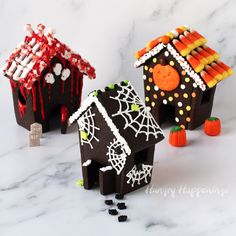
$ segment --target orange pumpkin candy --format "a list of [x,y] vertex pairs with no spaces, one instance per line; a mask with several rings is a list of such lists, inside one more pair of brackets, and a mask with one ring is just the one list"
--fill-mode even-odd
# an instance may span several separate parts
[[211,117],[207,119],[206,118],[204,125],[204,131],[207,135],[212,136],[216,136],[220,134],[221,130],[221,123],[220,119],[219,119],[216,117]]
[[186,146],[187,142],[186,137],[186,130],[179,126],[175,126],[175,127],[171,129],[169,136],[169,143],[174,146],[177,147],[181,147]]
[[176,69],[169,65],[165,65],[157,64],[153,69],[153,79],[155,84],[162,90],[167,91],[171,91],[177,88],[180,82],[180,77]]

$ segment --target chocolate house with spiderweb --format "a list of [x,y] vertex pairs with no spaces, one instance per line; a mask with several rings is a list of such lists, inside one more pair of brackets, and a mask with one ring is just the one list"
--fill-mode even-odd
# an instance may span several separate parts
[[210,117],[211,113],[216,86],[219,82],[230,76],[233,72],[231,68],[219,60],[219,54],[211,48],[206,45],[206,39],[196,31],[182,25],[181,27],[151,41],[142,49],[135,53],[136,60],[134,65],[137,67],[143,66],[143,74],[145,93],[145,99],[146,105],[150,107],[153,115],[160,125],[168,119],[182,127],[190,130],[194,129],[203,123],[205,119]]
[[103,90],[99,90],[91,93],[83,102],[80,107],[69,119],[70,124],[77,121],[78,125],[80,144],[82,168],[85,189],[90,189],[98,183],[101,193],[105,195],[116,192],[124,194],[139,188],[149,183],[151,178],[153,163],[155,144],[161,141],[164,137],[162,131],[151,114],[150,109],[145,106],[128,80],[117,84],[111,84]]
[[95,79],[95,71],[93,67],[78,54],[74,52],[67,46],[54,37],[54,31],[50,29],[45,33],[45,25],[39,24],[34,31],[30,25],[26,26],[27,35],[22,43],[16,48],[7,61],[3,69],[5,76],[9,78],[12,89],[13,99],[16,119],[18,124],[30,130],[30,124],[37,122],[42,124],[43,132],[49,131],[52,118],[56,116],[60,119],[62,133],[66,132],[68,121],[68,117],[77,110],[80,105],[84,74],[91,79]]

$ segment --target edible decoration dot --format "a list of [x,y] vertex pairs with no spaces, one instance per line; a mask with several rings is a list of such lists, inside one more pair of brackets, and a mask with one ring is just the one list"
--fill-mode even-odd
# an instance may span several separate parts
[[154,89],[156,91],[160,90],[159,89],[155,84]]
[[165,96],[165,94],[162,90],[160,94],[161,96]]
[[84,182],[83,179],[80,179],[75,182],[76,186],[80,186],[80,187],[84,186]]
[[151,83],[153,81],[152,78],[150,78],[147,80]]
[[150,100],[149,97],[146,97],[145,100],[147,102],[151,101]]
[[173,101],[173,97],[170,96],[168,99],[171,103]]
[[97,97],[98,96],[98,92],[96,90],[95,92],[94,90],[93,95]]
[[139,105],[137,104],[131,104],[131,110],[135,112],[138,112],[139,110]]
[[196,93],[194,92],[191,94],[194,99],[196,97]]
[[179,110],[179,114],[182,115],[184,114],[183,110]]
[[190,78],[188,77],[186,77],[185,80],[185,82],[188,82],[186,83],[190,82]]
[[182,107],[182,102],[178,102],[177,106],[178,105],[180,107]]
[[163,101],[163,104],[167,104],[167,100],[165,98]]
[[146,90],[149,91],[150,91],[151,87],[150,89],[150,86],[146,86]]
[[184,77],[186,75],[186,71],[184,70],[182,70],[181,73]]
[[83,130],[79,133],[81,134],[81,138],[86,141],[88,138],[88,134]]
[[174,93],[174,97],[178,98],[179,96],[179,94],[178,93]]
[[148,71],[146,70],[148,70],[148,66],[144,66],[144,70]]
[[186,93],[184,93],[183,96],[184,98],[188,98],[188,94]]
[[157,98],[157,94],[153,94],[153,96],[156,100]]
[[185,129],[185,126],[184,125],[180,125],[181,128],[184,129]]
[[177,117],[175,117],[175,121],[178,122],[179,122],[179,118]]
[[170,61],[169,63],[172,67],[173,66],[175,65],[174,61]]
[[191,120],[190,116],[189,118],[188,116],[186,119],[187,122],[190,122]]
[[183,84],[181,84],[180,88],[183,89],[185,89],[185,85]]
[[143,75],[143,79],[146,80],[146,75]]
[[155,106],[155,102],[152,102],[151,105],[153,108]]
[[191,109],[191,106],[187,106],[186,109],[188,111],[192,110]]
[[127,85],[128,85],[129,81],[130,80],[124,80],[123,82]]
[[114,84],[109,84],[108,86],[111,90],[114,89]]
[[193,87],[196,88],[197,86],[197,84],[195,83],[193,83]]
[[153,58],[153,63],[156,63],[157,62],[157,58]]
[[150,68],[149,71],[151,74],[153,72],[153,68]]
[[169,52],[167,51],[166,50],[164,54],[167,58],[169,56]]

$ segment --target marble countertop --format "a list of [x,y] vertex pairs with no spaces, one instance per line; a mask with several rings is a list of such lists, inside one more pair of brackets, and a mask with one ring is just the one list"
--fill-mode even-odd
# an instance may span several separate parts
[[[123,213],[128,215],[129,221],[125,223],[117,223],[117,217],[109,216],[104,201],[107,197],[114,199],[114,195],[106,197],[100,195],[98,189],[88,191],[75,185],[75,181],[81,178],[81,170],[77,131],[73,126],[68,134],[60,136],[60,130],[55,130],[43,135],[41,147],[28,148],[28,132],[16,125],[12,102],[10,85],[8,79],[0,78],[0,141],[0,236],[85,235],[142,235],[146,234],[166,236],[213,235],[235,235],[236,231],[236,174],[235,169],[236,111],[235,74],[233,76],[220,84],[217,89],[214,104],[213,115],[221,118],[223,126],[222,136],[212,138],[205,135],[201,127],[194,131],[187,131],[189,145],[184,148],[176,148],[169,146],[167,138],[156,146],[154,171],[151,185],[127,195],[125,199],[128,208]],[[84,80],[84,98],[91,90],[103,87],[112,82],[129,79],[140,94],[143,95],[142,70],[133,68],[133,53],[144,46],[146,42],[182,24],[187,24],[197,29],[208,38],[209,45],[221,53],[224,61],[236,69],[236,33],[236,18],[235,14],[236,2],[232,0],[208,1],[166,0],[130,1],[106,0],[97,1],[87,0],[28,1],[0,0],[0,65],[25,35],[21,27],[27,23],[43,23],[56,29],[58,38],[79,52],[96,67],[98,78],[94,81]],[[167,137],[170,127],[165,127],[164,131]]]

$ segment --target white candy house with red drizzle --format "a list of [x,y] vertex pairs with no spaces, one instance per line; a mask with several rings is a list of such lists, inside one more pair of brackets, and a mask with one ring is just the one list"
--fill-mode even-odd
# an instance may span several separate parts
[[206,45],[206,39],[196,31],[182,25],[181,27],[151,41],[142,49],[135,53],[136,60],[134,65],[137,67],[143,66],[143,75],[145,91],[145,97],[146,105],[150,107],[153,115],[161,126],[166,120],[170,120],[183,128],[192,130],[202,124],[206,118],[209,118],[211,113],[216,85],[221,81],[230,76],[233,72],[231,68],[219,60],[219,54],[211,48]]
[[83,76],[86,75],[91,79],[95,79],[95,69],[85,60],[78,54],[74,52],[67,46],[54,37],[54,32],[51,28],[45,33],[45,26],[40,23],[34,31],[29,23],[25,28],[27,35],[22,43],[20,43],[7,61],[3,69],[5,76],[9,78],[12,90],[16,119],[18,124],[30,130],[30,125],[35,122],[41,123],[43,128],[43,132],[50,130],[50,119],[54,116],[60,116],[61,126],[61,132],[64,133],[66,132],[68,117],[79,108],[81,100],[81,95],[83,83]]

